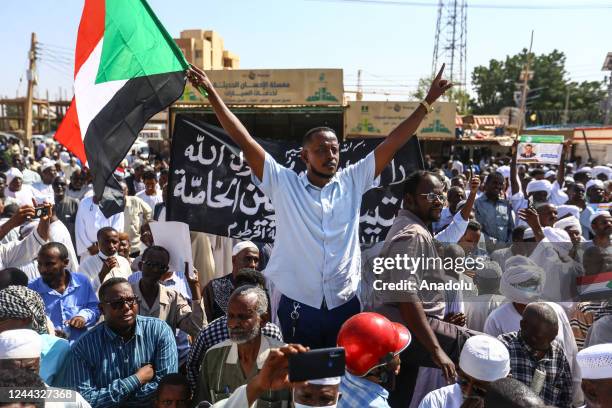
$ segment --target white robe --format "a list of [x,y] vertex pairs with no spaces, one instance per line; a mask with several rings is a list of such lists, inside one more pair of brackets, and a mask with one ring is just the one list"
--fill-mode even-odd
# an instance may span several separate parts
[[438,389],[431,392],[426,395],[417,408],[460,408],[463,403],[463,395],[460,387],[458,383],[450,385]]
[[[101,256],[105,256],[101,253],[94,256],[91,256],[81,262],[78,272],[88,277],[92,285],[94,291],[97,295],[98,290],[101,285],[98,275],[100,273],[103,263]],[[114,277],[120,277],[128,279],[132,272],[130,262],[124,257],[117,255],[115,257],[118,263],[118,267],[113,268],[105,277],[104,281]]]
[[93,196],[83,198],[79,205],[76,217],[75,230],[77,249],[77,254],[81,257],[81,261],[90,256],[87,248],[97,241],[97,234],[98,230],[104,227],[112,227],[119,232],[123,232],[124,224],[124,216],[123,212],[114,215],[109,218],[104,216],[97,205],[93,203]]
[[156,204],[163,202],[161,191],[157,191],[155,195],[147,195],[145,191],[144,190],[139,192],[134,196],[138,197],[148,204],[149,206],[152,210],[154,209]]

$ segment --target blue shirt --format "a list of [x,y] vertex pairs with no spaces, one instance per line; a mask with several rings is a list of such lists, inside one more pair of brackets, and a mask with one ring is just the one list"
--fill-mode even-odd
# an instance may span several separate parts
[[509,243],[512,241],[511,237],[514,227],[514,223],[512,215],[512,209],[511,205],[507,200],[499,199],[495,201],[490,200],[485,194],[475,200],[474,208],[476,219],[481,225],[483,231],[486,235],[495,239],[500,242]]
[[[135,336],[126,342],[103,323],[97,325],[73,345],[65,370],[65,386],[76,390],[95,408],[114,407],[120,404],[125,407],[144,407],[153,399],[160,380],[166,375],[178,371],[177,351],[172,330],[164,321],[150,317],[136,316]],[[151,363],[155,370],[155,377],[147,384],[141,385],[135,374],[145,363]]]
[[322,189],[309,183],[306,173],[299,175],[293,170],[280,165],[270,155],[266,153],[262,182],[253,175],[252,180],[270,199],[274,207],[276,228],[275,244],[264,273],[282,294],[292,299],[318,309],[322,306],[324,298],[329,310],[343,305],[356,294],[360,280],[359,220],[362,195],[374,186],[375,158],[372,152],[363,159],[341,170]]
[[340,391],[342,395],[338,402],[338,408],[370,407],[371,408],[389,408],[387,400],[389,395],[388,391],[380,385],[365,379],[361,377],[355,376],[346,371],[340,385]]
[[40,294],[44,302],[47,314],[56,329],[68,332],[68,339],[72,342],[76,340],[87,331],[87,328],[78,329],[73,327],[65,327],[64,322],[76,316],[80,316],[85,319],[86,327],[92,327],[97,321],[100,314],[98,307],[98,299],[87,276],[77,273],[68,272],[70,279],[68,285],[62,294],[51,288],[45,283],[41,277],[29,283],[28,287]]
[[45,383],[51,386],[56,386],[60,376],[62,369],[70,351],[70,345],[67,340],[47,334],[41,334],[40,337],[42,344],[40,366],[39,374]]

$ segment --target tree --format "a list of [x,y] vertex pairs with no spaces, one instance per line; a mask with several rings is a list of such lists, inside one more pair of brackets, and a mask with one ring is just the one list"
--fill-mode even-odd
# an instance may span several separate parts
[[[469,114],[469,103],[470,99],[469,95],[466,91],[452,88],[447,92],[446,96],[449,102],[453,102],[457,104],[458,113],[461,115]],[[411,94],[412,97],[418,100],[423,100],[426,96],[431,84],[431,78],[420,78],[419,80],[416,91]]]
[[[565,68],[566,56],[558,50],[554,50],[550,53],[539,55],[532,54],[531,70],[534,76],[528,83],[530,91],[527,97],[527,110],[531,113],[535,113],[536,123],[559,123],[564,111],[566,94],[569,90],[571,114],[581,121],[590,120],[597,118],[601,119],[601,111],[600,102],[604,97],[603,82],[569,82]],[[527,50],[523,49],[521,53],[513,56],[507,56],[505,60],[490,60],[488,67],[482,66],[475,67],[472,76],[472,83],[477,97],[469,102],[475,114],[496,114],[505,106],[517,106],[514,96],[516,91],[520,91],[520,75],[527,60]],[[588,115],[580,114],[581,110]]]

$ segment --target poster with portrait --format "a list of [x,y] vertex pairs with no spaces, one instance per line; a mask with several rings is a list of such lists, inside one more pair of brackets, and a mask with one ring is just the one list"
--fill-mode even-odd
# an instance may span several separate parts
[[517,147],[517,163],[526,163],[549,164],[557,165],[560,164],[562,153],[564,138],[562,135],[547,135],[543,136],[537,135],[522,135],[519,139],[519,143]]

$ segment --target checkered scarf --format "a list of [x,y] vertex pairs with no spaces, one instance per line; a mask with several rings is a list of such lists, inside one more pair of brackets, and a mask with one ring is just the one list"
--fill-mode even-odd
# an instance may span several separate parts
[[48,334],[47,328],[44,302],[38,293],[24,286],[18,286],[14,285],[0,290],[0,320],[13,318],[14,319],[32,319],[32,329],[40,334]]

